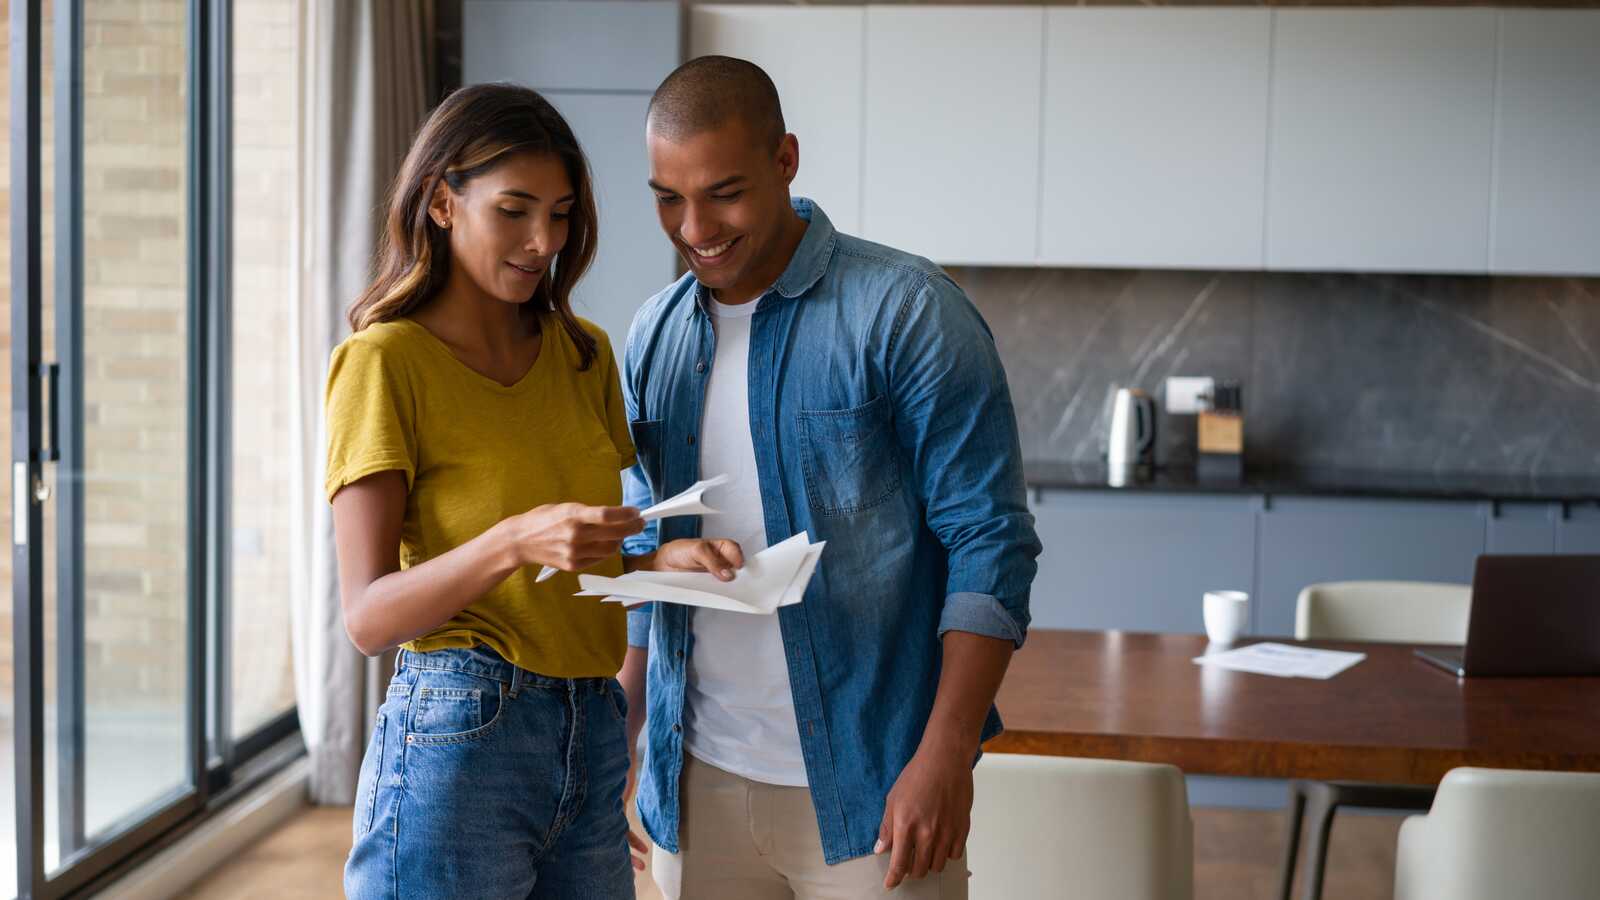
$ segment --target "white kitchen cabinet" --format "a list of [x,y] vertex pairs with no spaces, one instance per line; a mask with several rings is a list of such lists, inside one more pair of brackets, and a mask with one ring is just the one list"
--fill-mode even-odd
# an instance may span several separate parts
[[1040,112],[1044,7],[912,7],[868,6],[866,12],[866,95],[862,235],[945,264],[1032,264],[1037,260]]
[[799,138],[800,168],[790,193],[813,199],[824,209],[837,230],[858,235],[861,221],[861,175],[865,8],[859,7],[705,5],[693,7],[690,14],[690,58],[715,54],[747,59],[764,68],[778,89],[787,128]]
[[607,330],[615,357],[621,359],[630,322],[639,305],[676,278],[676,255],[657,221],[654,198],[647,185],[648,167],[644,138],[645,113],[650,94],[679,61],[680,10],[677,3],[600,0],[593,2],[515,2],[471,0],[463,5],[463,82],[511,81],[539,90],[565,117],[589,159],[599,216],[599,238],[594,263],[574,290],[573,311]]
[[652,91],[678,61],[681,14],[676,3],[632,0],[467,0],[462,4],[463,84],[508,79],[542,90],[615,91]]
[[1052,7],[1047,10],[1040,262],[1051,265],[1257,269],[1262,266],[1269,57],[1272,14],[1268,9],[1119,9]]
[[1464,272],[1484,272],[1488,266],[1489,205],[1497,11],[1487,9],[1279,10],[1275,12],[1267,176],[1266,266],[1271,269]]
[[1600,274],[1600,10],[1509,10],[1502,12],[1496,116],[1490,268],[1495,272],[1537,274]]
[[592,266],[573,291],[573,312],[598,324],[608,332],[616,358],[621,360],[632,318],[644,301],[677,279],[676,256],[657,219],[654,194],[647,185],[649,167],[643,134],[648,94],[551,92],[546,95],[567,120],[588,155],[599,216],[600,236]]

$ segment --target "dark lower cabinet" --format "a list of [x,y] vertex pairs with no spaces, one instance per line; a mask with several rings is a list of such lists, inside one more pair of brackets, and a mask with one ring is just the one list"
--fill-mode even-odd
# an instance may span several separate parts
[[1557,534],[1558,552],[1577,554],[1600,554],[1600,502],[1599,503],[1570,504],[1557,522]]
[[1261,517],[1254,626],[1257,634],[1293,635],[1297,595],[1307,584],[1348,580],[1410,580],[1471,583],[1476,558],[1485,548],[1487,506],[1468,502],[1321,498],[1274,498]]
[[1560,510],[1559,504],[1541,503],[1504,503],[1490,506],[1487,524],[1487,543],[1486,552],[1496,554],[1550,554],[1556,552],[1558,523]]
[[1197,633],[1203,631],[1201,607],[1203,592],[1216,589],[1251,590],[1255,549],[1255,498],[1246,496],[1117,495],[1105,492],[1046,492],[1033,507],[1044,548],[1033,589],[1031,609],[1034,627]]

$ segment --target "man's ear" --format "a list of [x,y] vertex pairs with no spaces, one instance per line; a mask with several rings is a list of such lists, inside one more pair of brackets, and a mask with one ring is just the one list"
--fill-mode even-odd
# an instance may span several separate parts
[[778,146],[776,157],[783,180],[786,185],[791,183],[798,173],[800,157],[799,152],[798,139],[796,135],[789,133],[783,136]]

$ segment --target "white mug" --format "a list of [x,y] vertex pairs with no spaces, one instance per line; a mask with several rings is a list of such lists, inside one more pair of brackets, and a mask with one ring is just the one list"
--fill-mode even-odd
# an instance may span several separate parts
[[1203,596],[1203,615],[1206,634],[1211,642],[1222,644],[1232,644],[1243,634],[1248,624],[1249,594],[1239,591],[1208,591]]

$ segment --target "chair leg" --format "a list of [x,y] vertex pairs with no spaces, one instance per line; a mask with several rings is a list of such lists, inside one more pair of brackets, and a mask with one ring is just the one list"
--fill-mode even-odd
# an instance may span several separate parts
[[1285,816],[1286,826],[1285,849],[1281,871],[1281,881],[1278,896],[1281,900],[1291,900],[1293,881],[1297,860],[1301,827],[1306,801],[1305,791],[1302,782],[1292,781],[1289,784],[1289,802]]
[[1338,803],[1336,792],[1327,785],[1317,784],[1309,788],[1307,817],[1309,821],[1310,832],[1307,845],[1308,867],[1303,894],[1304,900],[1320,900],[1323,885],[1331,826]]

